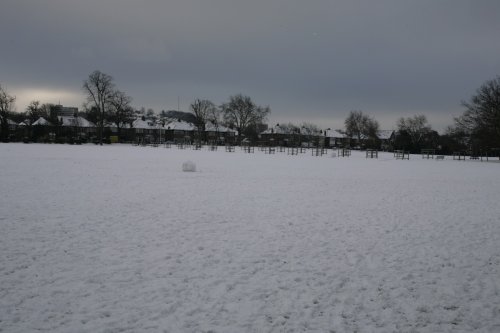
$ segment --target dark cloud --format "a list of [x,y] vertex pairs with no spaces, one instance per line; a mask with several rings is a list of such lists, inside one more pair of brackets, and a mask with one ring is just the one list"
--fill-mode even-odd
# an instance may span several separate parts
[[179,97],[183,109],[195,97],[210,98],[216,103],[223,103],[230,94],[242,92],[251,96],[260,104],[270,105],[272,109],[271,121],[312,121],[324,126],[339,127],[350,109],[360,109],[376,117],[386,129],[392,127],[398,117],[424,112],[436,128],[441,129],[452,122],[452,117],[461,113],[460,101],[469,97],[481,83],[500,74],[500,46],[497,35],[500,30],[500,1],[301,1],[297,0],[251,1],[217,0],[212,1],[174,0],[170,1],[94,0],[83,1],[53,0],[3,0],[0,16],[0,46],[0,83],[24,98],[18,102],[18,109],[24,109],[25,98],[38,99],[51,94],[28,97],[20,91],[69,91],[65,101],[80,105],[81,83],[92,70],[99,69],[115,77],[118,86],[134,97],[136,106],[152,107],[157,110],[175,108]]

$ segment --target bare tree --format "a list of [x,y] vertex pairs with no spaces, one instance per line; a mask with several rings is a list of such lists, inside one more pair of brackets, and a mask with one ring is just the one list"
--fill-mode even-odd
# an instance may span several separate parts
[[399,118],[397,125],[399,132],[406,132],[410,138],[412,144],[414,148],[417,148],[425,137],[432,131],[431,127],[428,123],[427,119],[425,115],[414,115],[416,116],[405,118]]
[[365,114],[361,111],[357,110],[352,110],[349,114],[345,121],[345,125],[346,133],[350,138],[354,136],[357,138],[359,144],[361,144],[362,138],[372,140],[376,140],[379,128],[378,122],[373,118]]
[[36,100],[34,100],[30,102],[30,103],[26,108],[27,115],[29,119],[30,123],[29,125],[30,125],[38,119],[41,115],[40,101]]
[[256,105],[251,99],[250,97],[239,94],[230,97],[229,102],[222,105],[225,121],[229,124],[233,125],[238,130],[238,141],[241,141],[242,134],[248,131],[250,127],[262,123],[270,112],[270,108],[268,106],[264,107]]
[[148,108],[145,115],[145,118],[153,122],[156,122],[157,118],[157,116],[155,112],[152,108]]
[[321,135],[322,132],[320,128],[316,125],[308,122],[305,122],[301,124],[300,129],[301,134],[306,140],[307,141],[309,146],[315,144],[314,142],[319,140],[315,140]]
[[10,114],[13,110],[15,101],[15,97],[8,94],[6,90],[0,85],[0,126],[1,134],[2,138],[6,138],[8,134],[9,127],[8,122],[8,118]]
[[121,91],[115,90],[112,95],[110,102],[110,114],[109,119],[112,123],[116,125],[119,137],[122,129],[126,124],[131,124],[134,119],[134,111],[131,106],[132,98]]
[[485,147],[500,147],[500,75],[495,79],[487,81],[477,90],[475,95],[472,96],[468,102],[463,101],[462,104],[466,109],[463,115],[455,119],[455,123],[459,131],[466,133],[475,145]]
[[104,121],[106,112],[108,109],[114,93],[114,84],[113,79],[111,76],[97,70],[89,75],[88,79],[83,82],[83,89],[87,95],[87,102],[91,104],[96,109],[98,116],[98,134],[99,144],[102,145],[103,139]]
[[288,139],[287,144],[293,146],[297,146],[301,144],[301,140],[300,127],[290,122],[286,123],[283,123],[279,124],[279,128],[281,129],[282,133],[287,135]]
[[301,133],[305,135],[314,136],[320,135],[321,133],[321,129],[316,125],[311,123],[305,122],[303,122],[300,127],[301,129]]
[[279,128],[280,128],[283,134],[294,134],[299,132],[300,127],[290,122],[286,123],[283,123],[279,124]]
[[208,122],[212,123],[217,132],[218,132],[219,127],[221,126],[223,114],[222,109],[218,107],[212,107],[214,108],[210,108],[207,117],[207,122]]
[[162,110],[159,114],[158,119],[162,126],[163,127],[164,127],[172,122],[173,120],[169,115],[168,111]]
[[215,140],[214,144],[218,144],[220,136],[219,133],[220,126],[222,125],[223,121],[223,113],[221,108],[216,106],[213,106],[215,107],[209,109],[207,116],[207,123],[211,123],[215,131]]
[[195,125],[197,129],[199,139],[201,140],[203,132],[205,131],[205,127],[211,114],[212,116],[216,112],[212,109],[216,109],[215,105],[211,101],[204,99],[195,99],[190,105],[190,111],[194,114],[196,121]]
[[41,117],[43,117],[47,120],[52,121],[55,116],[55,112],[53,112],[54,108],[55,105],[50,103],[45,103],[39,106],[39,113]]

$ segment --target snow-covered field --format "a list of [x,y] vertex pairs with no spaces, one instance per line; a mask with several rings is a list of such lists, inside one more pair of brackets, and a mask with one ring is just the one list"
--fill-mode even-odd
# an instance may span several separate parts
[[[127,146],[92,146],[0,144],[0,332],[445,332],[500,332],[500,162],[427,161],[413,155],[409,161],[395,160],[391,154],[381,154],[378,159],[366,159],[361,151],[348,158],[313,157],[310,153],[293,157],[280,152],[270,156],[256,150],[254,154],[234,153]],[[197,172],[182,172],[182,164],[189,159],[196,163]]]

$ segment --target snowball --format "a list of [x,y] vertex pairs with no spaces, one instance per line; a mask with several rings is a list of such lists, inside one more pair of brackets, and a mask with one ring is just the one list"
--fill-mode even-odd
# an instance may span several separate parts
[[185,172],[195,172],[196,170],[196,164],[194,162],[190,161],[187,161],[182,164],[182,170]]

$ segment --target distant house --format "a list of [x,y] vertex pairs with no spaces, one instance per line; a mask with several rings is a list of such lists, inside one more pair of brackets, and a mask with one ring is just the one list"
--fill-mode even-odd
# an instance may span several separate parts
[[377,136],[379,142],[372,143],[374,142],[364,135],[360,135],[360,142],[356,136],[350,137],[343,131],[338,129],[334,130],[325,130],[325,140],[327,145],[331,147],[358,147],[363,148],[371,142],[370,146],[375,145],[377,149],[386,150],[391,150],[393,145],[394,135],[394,130],[382,130],[378,131]]
[[132,128],[136,129],[136,133],[150,133],[148,132],[154,130],[154,122],[140,118],[139,118],[132,122]]
[[16,129],[18,125],[16,122],[10,119],[7,119],[7,123],[9,128],[9,131],[13,131],[16,130]]
[[325,132],[325,145],[329,147],[348,147],[350,144],[351,140],[342,130],[338,129],[333,130],[328,128]]
[[17,138],[22,138],[24,141],[27,138],[31,137],[31,131],[30,120],[28,119],[25,120],[17,124],[16,133]]
[[271,146],[299,146],[303,138],[299,128],[289,126],[285,125],[276,124],[275,126],[271,127],[260,133],[260,137],[262,145]]
[[73,117],[78,114],[78,108],[76,107],[66,107],[62,105],[54,105],[52,109],[56,116],[61,117]]
[[377,136],[380,141],[380,149],[385,151],[389,151],[393,149],[394,145],[395,135],[395,131],[393,130],[379,130],[377,134]]
[[205,127],[206,140],[209,142],[219,144],[234,143],[238,133],[237,131],[220,125],[216,127],[212,123],[208,123]]
[[77,127],[90,128],[94,128],[97,126],[92,122],[91,122],[84,118],[79,116],[76,117],[72,116],[60,116],[58,118],[62,127]]
[[75,116],[59,116],[58,119],[60,127],[60,131],[59,135],[74,137],[87,138],[96,134],[96,125],[92,122],[91,122],[84,118],[79,116],[73,117]]
[[32,123],[32,126],[52,126],[52,125],[49,121],[42,117],[36,120],[36,121]]
[[141,141],[147,143],[155,142],[157,137],[158,138],[163,134],[161,130],[157,128],[156,124],[153,121],[142,118],[139,118],[132,122],[132,129],[135,135],[134,136],[136,141]]
[[7,118],[6,121],[6,129],[5,133],[1,131],[3,130],[3,126],[0,126],[0,133],[2,133],[2,138],[5,136],[5,138],[9,138],[7,139],[11,140],[15,139],[17,130],[19,128],[18,124],[14,121],[10,119]]
[[191,143],[194,137],[195,132],[196,128],[192,123],[186,122],[179,119],[170,123],[165,125],[165,137],[167,141],[180,142],[187,143]]
[[32,125],[30,129],[31,130],[30,135],[31,138],[35,141],[49,141],[54,140],[55,133],[54,132],[53,124],[42,117],[39,117],[38,119],[31,124]]

